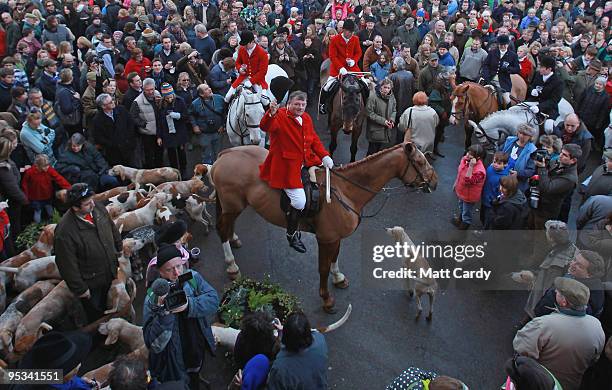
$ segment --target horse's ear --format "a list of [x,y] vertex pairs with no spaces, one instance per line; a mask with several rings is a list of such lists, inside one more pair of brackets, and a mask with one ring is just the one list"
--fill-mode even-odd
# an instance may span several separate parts
[[414,152],[416,148],[416,147],[413,142],[408,141],[410,142],[404,142],[404,147],[405,153],[409,156],[411,156]]
[[465,92],[468,92],[466,91],[470,88],[470,84],[466,84]]

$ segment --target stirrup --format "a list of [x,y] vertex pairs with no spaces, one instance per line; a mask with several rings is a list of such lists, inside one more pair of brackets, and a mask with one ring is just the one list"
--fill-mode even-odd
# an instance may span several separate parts
[[290,246],[295,250],[300,253],[304,253],[306,252],[306,248],[302,242],[301,239],[301,235],[299,231],[296,231],[292,234],[287,233],[286,235]]
[[327,114],[326,105],[324,104],[319,104],[319,114],[324,115],[326,115]]

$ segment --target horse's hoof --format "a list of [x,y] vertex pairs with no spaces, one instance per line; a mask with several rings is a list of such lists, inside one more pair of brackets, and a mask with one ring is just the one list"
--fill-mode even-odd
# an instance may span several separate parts
[[229,279],[233,281],[238,279],[241,275],[239,270],[237,271],[226,271],[227,275],[228,275]]
[[240,239],[235,239],[237,240],[230,240],[230,246],[233,248],[240,248],[242,247],[242,243]]
[[337,312],[337,310],[334,305],[330,306],[323,305],[323,309],[325,313],[330,314],[336,314]]
[[333,284],[334,286],[335,287],[341,289],[345,289],[349,287],[349,283],[348,278],[345,277],[344,280],[341,281]]
[[415,317],[415,320],[418,320],[420,317],[422,312],[420,311],[421,310],[417,311],[417,313]]
[[434,313],[429,313],[427,317],[426,318],[427,321],[431,321],[432,319],[432,314]]

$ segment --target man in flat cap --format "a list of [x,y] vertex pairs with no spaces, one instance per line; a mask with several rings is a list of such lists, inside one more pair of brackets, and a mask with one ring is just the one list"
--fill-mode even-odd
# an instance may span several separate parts
[[586,314],[586,309],[589,299],[589,287],[574,279],[565,277],[557,277],[554,282],[556,311],[547,315],[535,318],[518,331],[513,342],[514,349],[518,354],[530,357],[536,360],[550,371],[560,382],[564,390],[578,390],[584,373],[592,364],[596,362],[604,347],[605,337],[602,327],[598,319]]

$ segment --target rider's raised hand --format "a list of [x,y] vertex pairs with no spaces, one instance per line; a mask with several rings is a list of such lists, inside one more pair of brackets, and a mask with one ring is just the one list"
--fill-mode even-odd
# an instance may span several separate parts
[[273,116],[277,113],[278,109],[278,103],[274,100],[273,99],[270,103],[269,108],[269,113],[272,117]]

